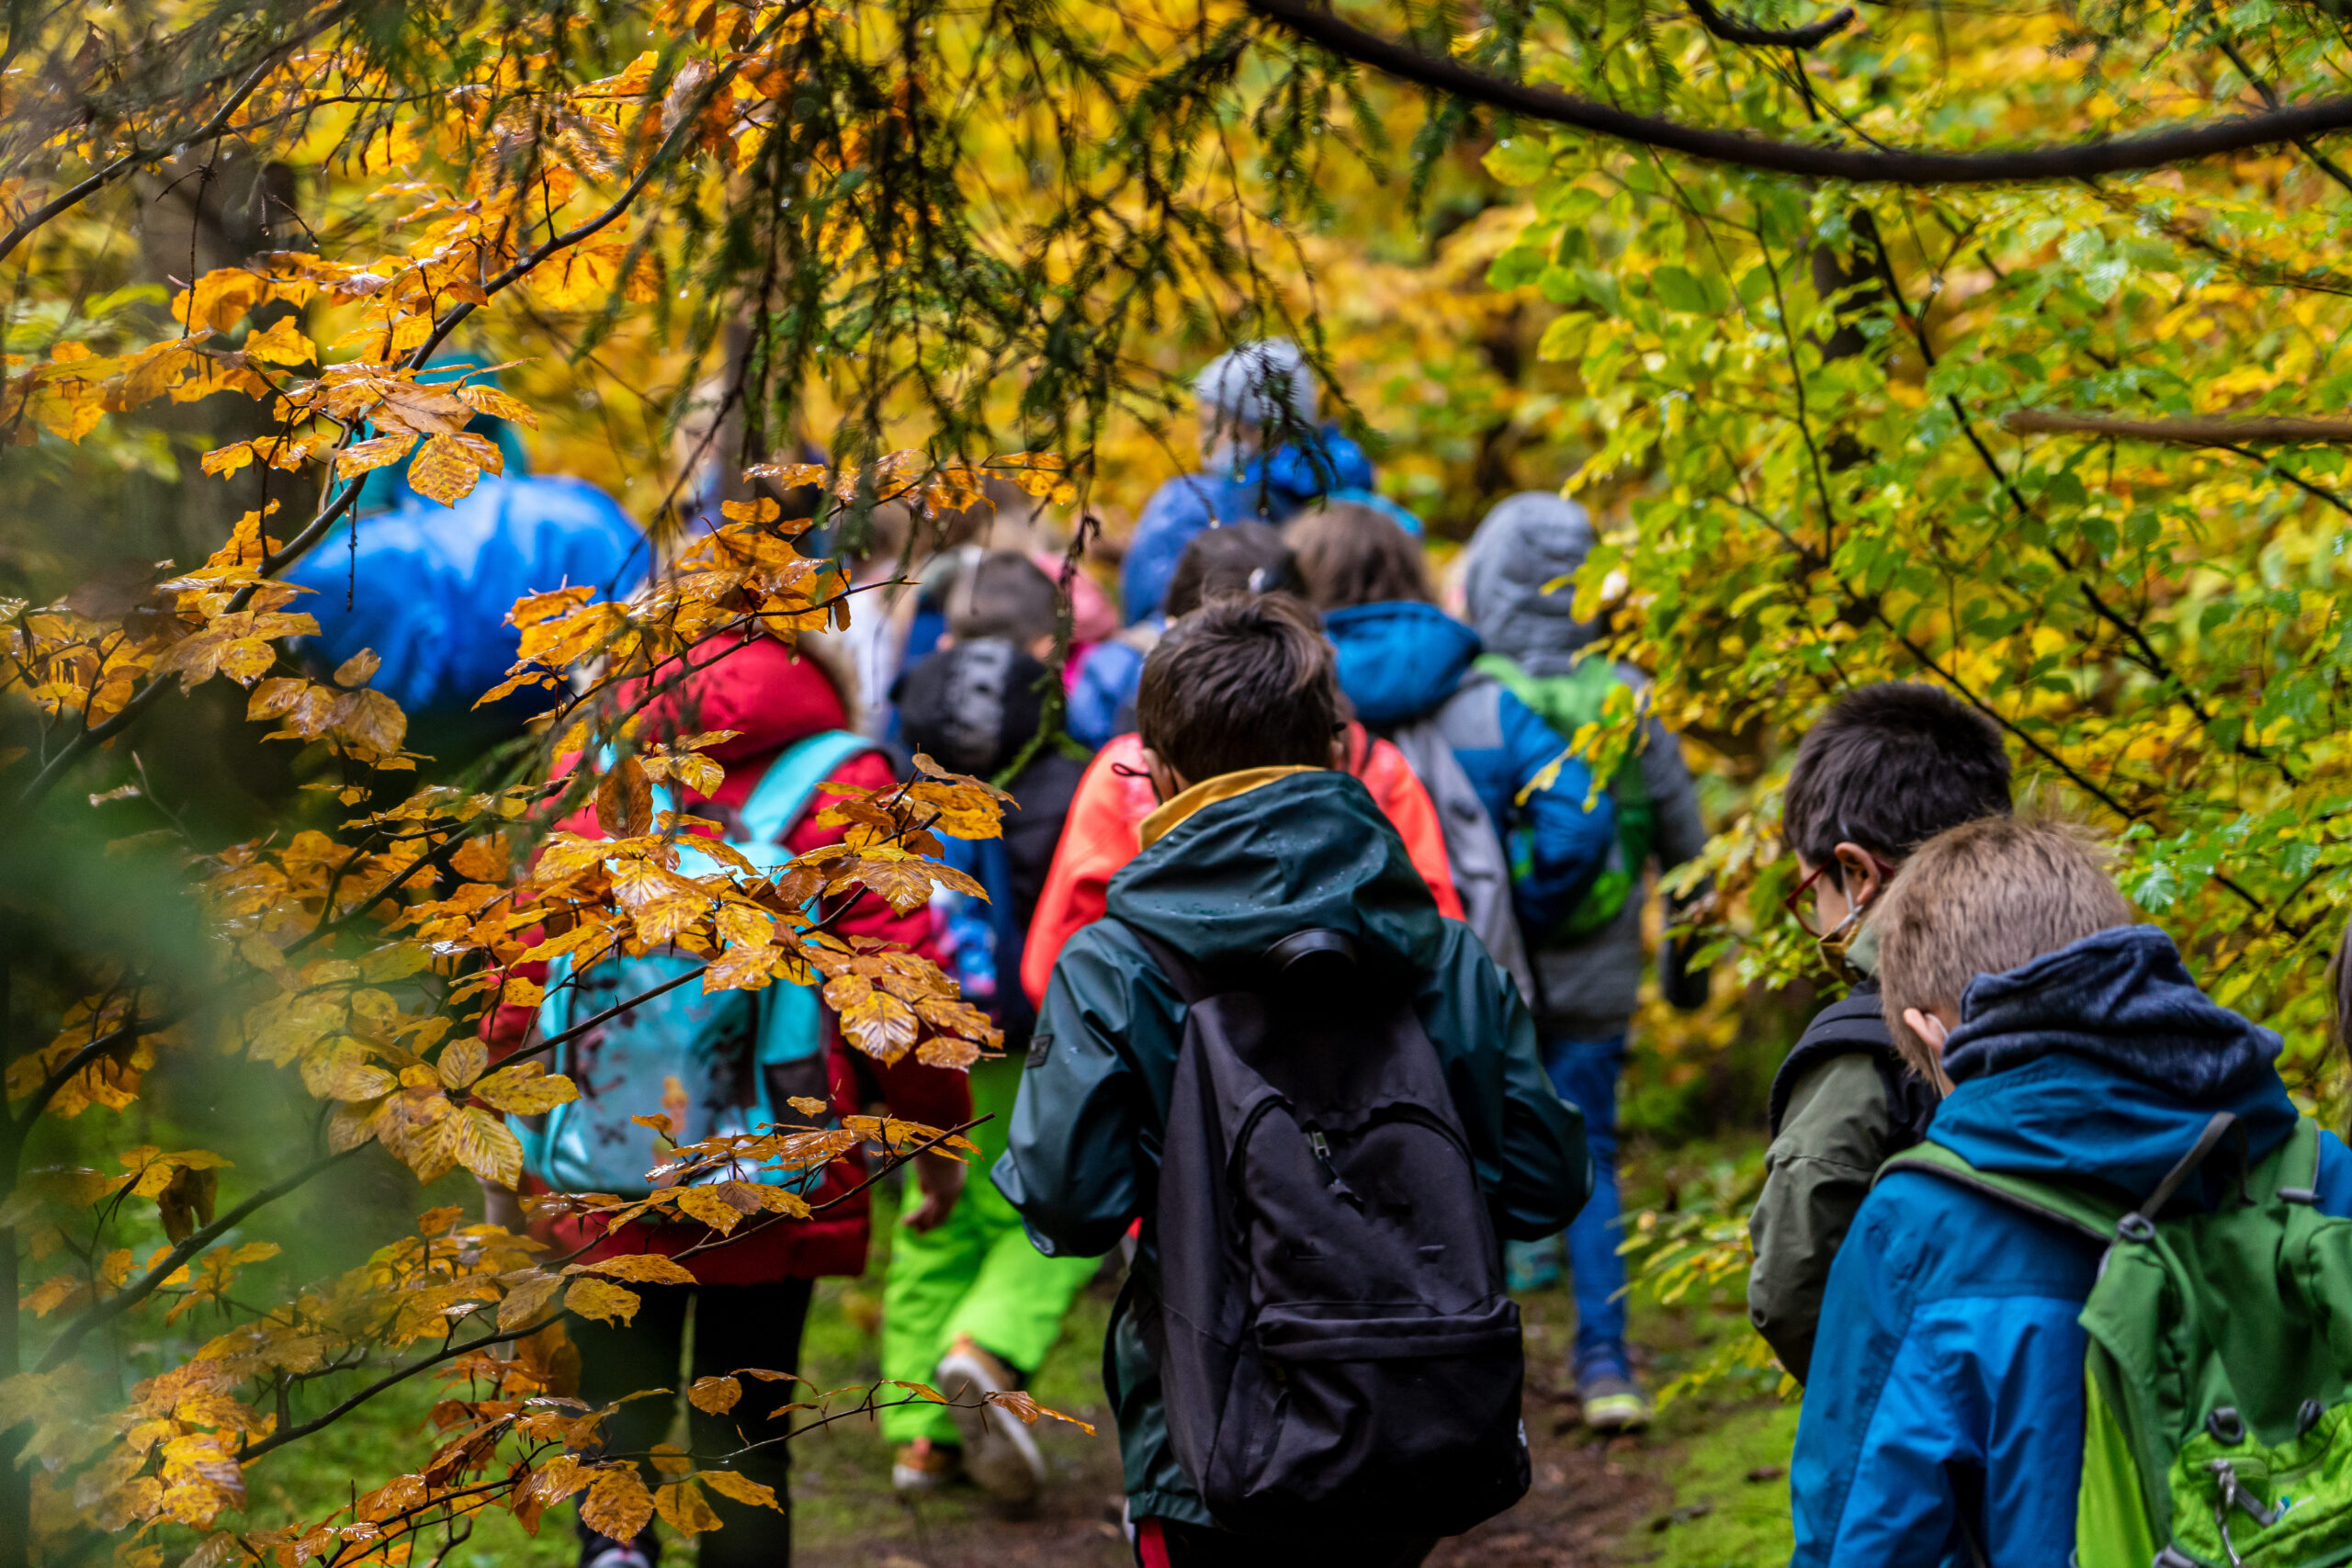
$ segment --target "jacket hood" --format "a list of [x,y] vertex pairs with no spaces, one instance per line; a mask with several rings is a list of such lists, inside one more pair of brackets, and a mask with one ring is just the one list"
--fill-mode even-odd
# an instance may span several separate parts
[[1337,651],[1338,679],[1361,721],[1375,728],[1404,722],[1434,709],[1453,693],[1482,648],[1478,635],[1435,606],[1413,601],[1397,601],[1346,607],[1325,615],[1325,629]]
[[2280,1037],[2211,1002],[2190,977],[2170,937],[2157,927],[2134,925],[2103,931],[2009,972],[1975,977],[1962,998],[1962,1021],[1948,1040],[1943,1065],[1957,1086],[1936,1112],[1928,1135],[1987,1171],[2030,1177],[2091,1179],[2136,1200],[2151,1191],[2194,1142],[2213,1113],[2226,1110],[2239,1116],[2251,1158],[2259,1159],[2291,1132],[2298,1114],[2275,1068]]
[[984,638],[957,643],[927,656],[901,676],[893,693],[906,742],[957,772],[986,776],[1000,770],[1037,730],[1042,714],[1045,666],[1007,638]]
[[1368,962],[1401,962],[1422,971],[1435,964],[1443,941],[1443,919],[1396,835],[1363,784],[1349,773],[1318,770],[1291,775],[1200,808],[1121,869],[1109,883],[1105,911],[1212,967],[1255,959],[1274,942],[1305,929],[1345,931],[1364,946]]
[[1578,652],[1597,633],[1595,622],[1577,620],[1572,613],[1574,592],[1566,586],[1547,594],[1544,587],[1582,569],[1597,536],[1584,508],[1551,491],[1530,491],[1513,495],[1496,506],[1480,525],[1466,550],[1464,580],[1466,614],[1488,650],[1508,656],[1532,676],[1566,675]]

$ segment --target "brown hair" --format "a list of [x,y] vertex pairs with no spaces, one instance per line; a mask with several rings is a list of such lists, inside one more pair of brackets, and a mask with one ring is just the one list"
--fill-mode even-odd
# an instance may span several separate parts
[[1299,592],[1301,587],[1293,553],[1278,531],[1263,522],[1252,520],[1214,525],[1194,536],[1181,554],[1168,585],[1162,608],[1170,620],[1189,613],[1206,599],[1228,594],[1272,592]]
[[1250,768],[1283,765],[1329,766],[1333,737],[1342,724],[1333,654],[1311,610],[1288,594],[1213,598],[1173,625],[1145,660],[1137,695],[1137,723],[1143,743],[1191,784]]
[[1054,580],[1023,554],[1005,550],[987,553],[963,570],[946,594],[949,629],[960,642],[995,637],[1027,645],[1056,631],[1059,592]]
[[1877,932],[1883,1014],[1899,1050],[1930,1081],[1940,1081],[1939,1055],[1903,1021],[1907,1009],[1957,1008],[1969,983],[1978,976],[2014,969],[2096,932],[2134,921],[2134,911],[2113,885],[2105,847],[2080,827],[2053,820],[1991,816],[1959,826],[1930,839],[1909,858],[1869,919]]
[[1319,608],[1326,610],[1400,600],[1434,602],[1419,546],[1402,527],[1386,515],[1360,503],[1335,501],[1291,521],[1285,533],[1310,600]]

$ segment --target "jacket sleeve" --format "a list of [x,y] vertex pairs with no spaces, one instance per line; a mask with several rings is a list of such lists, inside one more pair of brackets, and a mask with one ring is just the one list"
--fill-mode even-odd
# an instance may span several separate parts
[[1203,475],[1179,475],[1162,483],[1147,501],[1129,542],[1121,570],[1124,615],[1130,626],[1156,613],[1161,607],[1179,557],[1191,539],[1216,521],[1208,484]]
[[1109,879],[1139,852],[1134,829],[1121,807],[1117,777],[1109,771],[1118,752],[1106,750],[1091,761],[1069,805],[1060,838],[1028,929],[1021,965],[1021,982],[1033,1006],[1041,1006],[1057,960],[1074,933],[1103,917]]
[[[1616,831],[1614,807],[1604,791],[1588,810],[1585,799],[1591,791],[1591,774],[1583,761],[1563,757],[1567,743],[1516,695],[1506,690],[1498,693],[1498,718],[1510,773],[1517,817],[1529,829],[1530,862],[1523,875],[1515,878],[1514,894],[1523,928],[1531,931],[1547,931],[1572,912],[1608,862]],[[1557,760],[1560,771],[1547,788],[1532,788],[1538,777]]]
[[1792,1091],[1781,1131],[1767,1152],[1765,1182],[1748,1223],[1754,1256],[1747,1296],[1751,1323],[1776,1352],[1783,1368],[1801,1383],[1806,1382],[1831,1265],[1870,1188],[1892,1134],[1877,1065],[1866,1055],[1849,1054],[1826,1062],[1805,1077]]
[[1413,772],[1400,750],[1387,739],[1369,738],[1370,741],[1359,774],[1402,840],[1414,867],[1429,886],[1441,914],[1453,919],[1466,918],[1452,876],[1441,823],[1428,790]]
[[2079,1292],[1920,1295],[1919,1280],[1936,1268],[1922,1256],[1948,1243],[1944,1232],[2000,1224],[1990,1201],[1965,1195],[1933,1207],[1904,1201],[1938,1178],[1899,1173],[1880,1187],[1833,1267],[1823,1314],[1839,1331],[1822,1343],[1800,1417],[1791,1474],[1796,1543],[1793,1568],[1924,1568],[1972,1559],[1960,1526],[1963,1515],[1994,1568],[2064,1562],[2073,1544],[2082,1459],[2084,1337]]
[[[1133,1068],[1136,1054],[1172,1036],[1182,1006],[1105,926],[1096,925],[1072,938],[1051,973],[1008,1132],[1007,1151],[991,1172],[996,1187],[1021,1215],[1035,1247],[1047,1256],[1101,1256],[1115,1247],[1130,1222],[1142,1213],[1155,1184],[1160,1116],[1152,1113],[1154,1089]],[[1166,1043],[1163,1058],[1173,1060],[1174,1045]]]
[[1694,783],[1681,750],[1680,740],[1654,717],[1645,721],[1647,733],[1641,757],[1642,778],[1655,812],[1652,849],[1661,869],[1669,870],[1701,855],[1709,840]]
[[1419,1006],[1425,1026],[1444,1060],[1457,1113],[1463,1116],[1481,1186],[1488,1195],[1498,1232],[1507,1239],[1536,1239],[1561,1232],[1581,1210],[1592,1191],[1594,1174],[1580,1110],[1562,1100],[1542,1067],[1534,1023],[1517,988],[1466,925],[1450,919],[1444,926],[1453,951],[1433,972],[1434,994],[1425,989]]

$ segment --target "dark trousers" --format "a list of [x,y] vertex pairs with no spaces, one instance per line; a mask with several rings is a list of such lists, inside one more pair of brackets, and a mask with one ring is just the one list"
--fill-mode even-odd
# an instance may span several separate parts
[[[795,1372],[814,1282],[804,1279],[757,1286],[632,1286],[642,1304],[627,1325],[574,1319],[569,1327],[582,1358],[581,1396],[592,1405],[603,1405],[645,1388],[684,1390],[695,1378],[730,1375],[747,1368]],[[729,1412],[714,1416],[688,1406],[690,1450],[700,1468],[733,1470],[773,1489],[786,1513],[733,1502],[704,1488],[724,1528],[698,1537],[700,1568],[785,1568],[790,1558],[787,1421],[769,1419],[773,1412],[794,1401],[793,1382],[744,1377],[741,1399]],[[639,1399],[622,1405],[603,1425],[605,1452],[641,1454],[670,1438],[679,1402],[673,1397]],[[681,1365],[690,1305],[694,1323],[691,1365]],[[638,1542],[650,1562],[655,1547],[650,1526]],[[648,1463],[639,1465],[649,1487],[664,1483]],[[735,1459],[727,1458],[752,1442],[765,1445]]]
[[1276,1543],[1256,1540],[1210,1527],[1154,1518],[1137,1521],[1136,1557],[1143,1568],[1418,1568],[1437,1544],[1428,1540],[1376,1544],[1360,1543],[1322,1551],[1293,1541]]

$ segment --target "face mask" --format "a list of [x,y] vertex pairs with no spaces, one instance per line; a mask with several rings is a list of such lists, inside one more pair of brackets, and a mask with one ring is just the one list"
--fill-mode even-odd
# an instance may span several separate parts
[[1860,933],[1864,909],[1858,908],[1850,910],[1847,918],[1836,927],[1815,939],[1817,953],[1833,976],[1850,986],[1862,977],[1849,961],[1849,954]]

